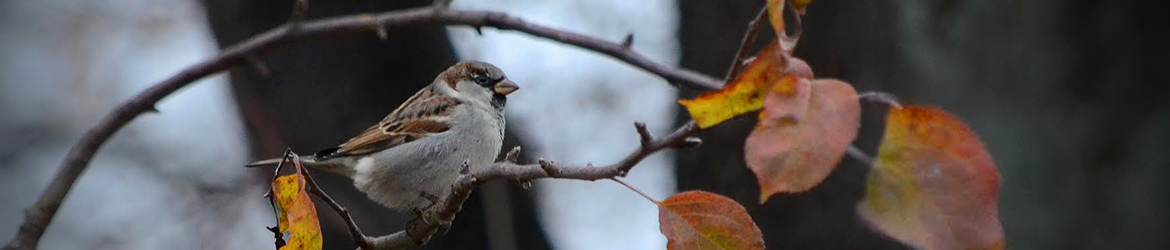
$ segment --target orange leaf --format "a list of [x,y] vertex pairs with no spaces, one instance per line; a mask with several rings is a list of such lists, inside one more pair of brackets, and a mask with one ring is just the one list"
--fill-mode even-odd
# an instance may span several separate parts
[[860,105],[855,91],[849,84],[838,80],[815,80],[811,82],[805,79],[790,76],[775,85],[765,102],[764,111],[759,114],[759,122],[745,143],[745,159],[748,166],[755,174],[761,188],[760,202],[764,203],[773,194],[780,192],[804,192],[821,183],[834,169],[857,134],[860,117]]
[[888,115],[885,134],[872,170],[869,175],[866,194],[858,208],[859,214],[875,228],[898,240],[921,249],[943,250],[958,249],[1003,249],[1003,234],[996,209],[999,174],[995,164],[976,135],[960,121],[941,109],[918,106],[892,109]]
[[280,231],[291,233],[286,244],[279,249],[281,250],[312,249],[318,250],[322,249],[322,237],[315,208],[304,187],[299,169],[298,173],[277,177],[273,183],[273,188],[278,207],[278,227]]
[[707,128],[716,125],[736,116],[759,109],[762,105],[770,85],[778,80],[786,67],[785,58],[776,50],[777,44],[773,43],[761,51],[756,56],[732,82],[719,90],[707,92],[694,99],[679,101],[687,110],[691,116],[701,128]]
[[730,199],[716,194],[703,191],[689,191],[674,195],[658,203],[659,209],[660,230],[668,239],[667,249],[673,250],[696,249],[764,249],[764,245],[761,232],[742,206]]

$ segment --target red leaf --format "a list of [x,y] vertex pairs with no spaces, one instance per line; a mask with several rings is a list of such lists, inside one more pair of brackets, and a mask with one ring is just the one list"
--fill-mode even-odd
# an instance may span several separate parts
[[815,80],[811,82],[805,79],[790,76],[775,84],[764,105],[764,111],[759,114],[759,122],[745,143],[745,159],[749,168],[755,173],[761,189],[760,202],[764,202],[773,194],[780,192],[804,192],[821,183],[832,171],[844,155],[847,148],[856,137],[860,118],[860,107],[856,93],[850,84],[836,80]]
[[932,107],[907,106],[893,109],[888,114],[885,134],[872,170],[869,175],[866,195],[858,208],[860,216],[871,223],[874,228],[896,239],[922,249],[948,250],[953,249],[1003,249],[1004,243],[996,206],[999,174],[995,164],[976,135],[960,121],[944,111]]
[[733,200],[716,194],[703,191],[689,191],[674,195],[658,203],[659,209],[660,230],[668,239],[667,249],[676,250],[705,249],[764,249],[764,245],[761,232],[742,206]]

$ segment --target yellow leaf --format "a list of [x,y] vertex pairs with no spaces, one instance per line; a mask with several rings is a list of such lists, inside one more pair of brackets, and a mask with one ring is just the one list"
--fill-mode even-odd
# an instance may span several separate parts
[[867,192],[858,207],[860,217],[872,224],[874,228],[898,240],[921,249],[943,250],[976,249],[1002,249],[1004,244],[1002,228],[998,219],[997,200],[999,173],[994,162],[976,135],[960,121],[946,112],[936,108],[916,106],[891,109],[887,117],[886,131],[867,181]]
[[680,100],[679,103],[684,106],[700,128],[707,128],[742,114],[759,109],[762,105],[771,85],[781,77],[785,68],[785,60],[776,48],[778,44],[772,43],[758,54],[731,83],[718,90],[705,93],[696,98],[688,100]]
[[293,174],[277,177],[273,183],[273,188],[278,207],[278,227],[280,231],[290,233],[286,245],[282,246],[279,250],[296,250],[305,249],[318,250],[322,249],[322,237],[315,208],[310,198],[305,190],[299,170],[297,174]]

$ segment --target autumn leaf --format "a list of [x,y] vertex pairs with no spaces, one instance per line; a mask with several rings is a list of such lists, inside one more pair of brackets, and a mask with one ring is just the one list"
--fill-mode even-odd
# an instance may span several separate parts
[[[799,40],[799,33],[790,36],[786,31],[786,25],[784,19],[784,10],[786,6],[783,0],[766,0],[767,10],[769,16],[769,20],[775,32],[777,38],[777,42],[784,51],[790,54]],[[793,3],[798,13],[803,14],[804,8],[812,0],[797,0]],[[796,25],[800,25],[798,21]]]
[[812,80],[791,76],[775,84],[764,105],[764,111],[759,114],[759,122],[745,143],[745,161],[756,176],[760,187],[760,203],[764,203],[771,195],[781,192],[804,192],[821,183],[833,170],[857,135],[860,117],[860,106],[856,93],[850,84],[837,80]]
[[656,202],[659,207],[660,230],[668,239],[667,249],[674,250],[713,249],[764,249],[762,234],[745,209],[733,200],[716,194],[703,191],[689,191],[674,195],[660,202]]
[[310,198],[305,190],[303,179],[299,174],[303,173],[297,163],[297,173],[278,177],[273,182],[273,191],[278,208],[278,229],[282,232],[288,232],[290,236],[284,246],[280,247],[280,250],[291,250],[310,249],[317,250],[322,249],[322,238],[316,210]]
[[785,64],[774,43],[758,53],[754,60],[748,63],[743,70],[730,84],[726,85],[720,90],[707,92],[694,99],[679,101],[687,110],[691,116],[701,128],[707,128],[742,114],[759,109],[762,105],[769,86],[779,79]]
[[941,250],[964,249],[1000,249],[1004,247],[1003,234],[996,209],[999,175],[995,164],[976,135],[960,121],[944,111],[933,107],[906,106],[892,109],[888,115],[885,134],[873,167],[868,177],[866,194],[858,208],[859,215],[876,229],[896,239],[921,249]]

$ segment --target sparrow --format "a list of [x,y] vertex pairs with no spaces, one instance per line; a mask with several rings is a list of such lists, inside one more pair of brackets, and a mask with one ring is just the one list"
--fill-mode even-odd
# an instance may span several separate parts
[[[301,158],[305,167],[324,170],[351,178],[356,188],[381,205],[400,211],[423,211],[434,203],[442,195],[446,195],[466,164],[471,168],[489,165],[494,162],[501,149],[505,127],[504,108],[507,95],[519,89],[500,69],[488,63],[476,61],[466,61],[455,64],[438,75],[430,85],[420,90],[376,124],[336,147],[322,150],[311,156]],[[281,159],[275,158],[250,163],[249,167],[276,165]]]

